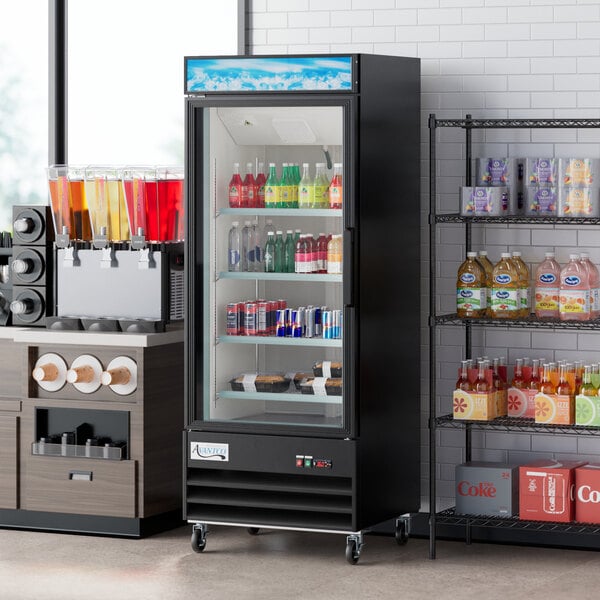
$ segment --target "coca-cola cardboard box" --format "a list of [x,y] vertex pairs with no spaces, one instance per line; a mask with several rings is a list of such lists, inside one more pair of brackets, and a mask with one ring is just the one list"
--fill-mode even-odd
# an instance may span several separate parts
[[577,468],[575,474],[576,483],[575,504],[575,519],[580,522],[587,523],[600,523],[600,463],[589,463],[585,465]]
[[521,520],[536,520],[558,522],[569,522],[575,519],[575,504],[574,500],[575,488],[575,469],[584,465],[585,461],[556,461],[552,459],[541,459],[519,467],[519,500],[520,508],[519,515]]
[[456,497],[456,512],[462,514],[498,516],[510,516],[518,514],[518,466],[493,462],[472,461],[457,465],[455,473]]

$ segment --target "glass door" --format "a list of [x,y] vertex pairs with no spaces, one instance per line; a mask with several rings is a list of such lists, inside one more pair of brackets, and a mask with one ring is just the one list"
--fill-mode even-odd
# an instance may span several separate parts
[[203,173],[195,185],[202,202],[202,249],[198,248],[203,258],[201,315],[196,322],[202,329],[202,388],[197,383],[196,414],[204,423],[237,428],[298,428],[348,430],[348,398],[344,391],[344,294],[342,259],[345,208],[349,177],[347,143],[349,103],[334,101],[290,106],[281,101],[269,106],[257,102],[240,104],[240,100],[202,108]]

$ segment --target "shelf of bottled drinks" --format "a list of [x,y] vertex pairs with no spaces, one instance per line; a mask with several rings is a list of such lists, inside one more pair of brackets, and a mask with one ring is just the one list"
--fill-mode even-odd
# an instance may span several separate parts
[[546,216],[534,217],[521,215],[503,216],[466,216],[455,213],[451,214],[437,214],[435,220],[436,223],[452,223],[509,224],[546,225],[600,225],[600,217],[575,217],[553,216]]
[[478,318],[469,318],[459,317],[455,312],[450,314],[436,315],[433,320],[436,325],[449,326],[461,326],[468,325],[472,326],[524,328],[529,328],[548,329],[546,328],[585,330],[596,330],[600,329],[600,319],[593,319],[586,321],[565,321],[558,318],[539,318],[534,315],[524,317],[509,319],[501,319],[484,317]]

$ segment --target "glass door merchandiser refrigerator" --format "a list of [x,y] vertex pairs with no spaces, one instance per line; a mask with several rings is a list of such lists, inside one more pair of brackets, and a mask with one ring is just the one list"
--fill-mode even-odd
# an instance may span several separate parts
[[186,124],[186,344],[185,519],[193,524],[192,547],[204,551],[207,526],[214,524],[244,526],[254,535],[263,528],[331,532],[347,535],[346,557],[353,565],[359,558],[365,530],[387,521],[395,522],[397,542],[407,542],[410,513],[420,509],[420,72],[419,59],[370,55],[305,56],[186,57],[185,62]]

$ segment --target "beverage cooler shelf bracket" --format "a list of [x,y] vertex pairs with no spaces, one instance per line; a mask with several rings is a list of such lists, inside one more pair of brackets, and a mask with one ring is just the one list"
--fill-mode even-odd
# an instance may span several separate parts
[[[501,321],[487,318],[475,319],[461,319],[456,314],[436,315],[437,265],[437,225],[455,223],[465,226],[465,251],[471,251],[472,225],[499,224],[556,225],[600,225],[600,217],[528,217],[520,215],[499,217],[466,217],[457,213],[437,214],[437,129],[442,128],[462,128],[465,133],[465,184],[469,185],[472,180],[472,130],[477,129],[600,129],[600,119],[473,119],[469,114],[463,119],[436,119],[435,113],[429,116],[429,287],[430,298],[429,311],[429,365],[436,366],[437,327],[458,325],[465,328],[465,356],[471,356],[471,326],[519,328],[594,330],[600,329],[600,322],[596,320],[585,322],[569,323],[551,319],[539,319],[532,317]],[[600,528],[577,524],[539,523],[509,518],[503,519],[468,516],[456,516],[453,509],[436,513],[437,498],[436,483],[437,450],[436,433],[438,428],[456,427],[465,430],[465,449],[466,461],[471,459],[471,433],[473,429],[486,429],[535,433],[540,432],[581,435],[599,435],[600,431],[586,427],[561,427],[514,423],[515,419],[497,419],[491,422],[454,422],[451,415],[437,417],[436,396],[436,378],[435,367],[430,369],[429,384],[429,454],[430,558],[434,559],[436,555],[436,527],[438,523],[462,524],[467,527],[467,540],[470,540],[470,530],[471,526],[511,528],[533,532],[542,531],[581,533],[598,533]]]

